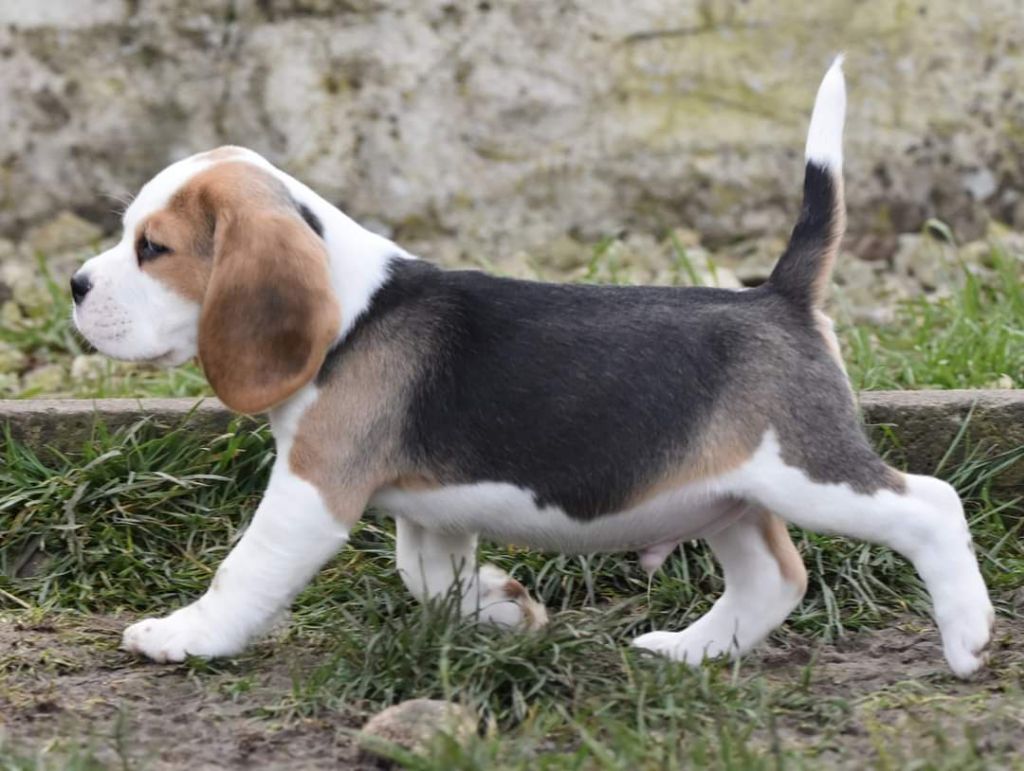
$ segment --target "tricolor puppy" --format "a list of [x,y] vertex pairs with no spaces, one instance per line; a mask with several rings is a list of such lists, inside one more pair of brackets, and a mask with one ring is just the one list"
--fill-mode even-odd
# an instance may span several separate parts
[[236,654],[280,612],[338,549],[369,505],[397,519],[397,569],[412,594],[426,600],[461,585],[464,613],[502,626],[538,627],[547,615],[519,583],[494,566],[476,564],[477,536],[561,552],[639,551],[645,568],[653,571],[681,540],[706,539],[723,568],[726,590],[708,613],[684,630],[651,632],[633,644],[694,665],[706,657],[747,652],[785,619],[805,593],[806,571],[784,523],[889,545],[913,562],[931,594],[949,666],[962,677],[980,668],[994,619],[958,495],[947,483],[887,467],[865,439],[834,334],[821,305],[845,223],[841,172],[845,90],[838,60],[820,86],[807,143],[803,208],[787,248],[766,285],[749,290],[545,284],[436,268],[363,228],[304,185],[250,151],[230,146],[177,161],[146,184],[124,215],[124,238],[110,250],[88,261],[72,279],[76,326],[100,351],[118,358],[178,364],[197,355],[216,394],[235,411],[268,414],[278,451],[268,487],[249,527],[199,600],[163,618],[145,619],[125,631],[123,647],[162,662]]

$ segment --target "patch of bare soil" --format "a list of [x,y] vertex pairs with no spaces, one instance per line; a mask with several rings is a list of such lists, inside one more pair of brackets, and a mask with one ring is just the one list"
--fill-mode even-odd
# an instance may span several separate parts
[[277,717],[264,711],[291,690],[294,675],[308,670],[318,662],[309,652],[289,650],[293,646],[266,646],[273,652],[255,659],[247,655],[244,668],[229,666],[197,677],[186,668],[147,664],[117,649],[124,620],[98,616],[62,617],[37,624],[0,620],[0,738],[19,755],[34,756],[41,748],[56,742],[59,756],[91,753],[105,766],[120,768],[169,769],[258,768],[264,769],[371,768],[360,764],[350,733],[359,724],[340,714],[312,719]]
[[780,718],[776,732],[782,745],[810,749],[824,768],[912,767],[919,757],[935,758],[937,752],[948,750],[951,769],[969,760],[986,766],[1024,768],[1024,619],[999,618],[987,668],[968,681],[957,680],[947,669],[938,632],[930,620],[908,616],[890,627],[850,635],[832,643],[802,639],[795,635],[761,653],[761,673],[771,681],[795,683],[806,677],[806,697],[814,701],[814,706]]
[[[144,663],[116,649],[125,621],[109,617],[59,616],[34,624],[0,619],[0,739],[29,757],[48,745],[66,752],[86,746],[104,766],[153,769],[259,768],[264,769],[373,768],[361,763],[351,737],[360,720],[338,712],[313,719],[270,712],[291,690],[294,678],[310,671],[323,657],[290,644],[266,643],[237,663],[216,666],[200,675],[187,668]],[[907,618],[889,628],[856,634],[831,644],[790,635],[763,650],[750,662],[771,685],[792,687],[792,709],[777,711],[775,731],[763,741],[806,752],[816,768],[912,767],[916,757],[932,757],[945,746],[1000,767],[1011,766],[1024,748],[1024,621],[1000,619],[990,668],[970,682],[960,682],[947,673],[936,629],[925,619]],[[961,767],[952,753],[950,767]]]

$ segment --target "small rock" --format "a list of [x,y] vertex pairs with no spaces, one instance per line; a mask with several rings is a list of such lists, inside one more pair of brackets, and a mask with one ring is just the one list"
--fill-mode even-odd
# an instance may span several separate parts
[[9,261],[0,268],[0,299],[5,301],[12,300],[29,316],[39,316],[48,309],[52,303],[52,297],[42,282],[35,269],[26,262]]
[[57,364],[47,364],[30,371],[23,376],[22,383],[22,390],[47,394],[60,391],[65,382],[65,371],[63,367]]
[[34,280],[29,282],[19,283],[13,287],[13,300],[22,310],[25,315],[30,318],[37,318],[46,314],[53,304],[53,297],[40,281]]
[[95,382],[103,378],[106,373],[108,360],[105,356],[98,354],[80,354],[74,358],[71,368],[71,378],[74,383],[78,384]]
[[7,300],[0,304],[0,326],[7,328],[16,328],[22,324],[24,317],[17,303],[12,300]]
[[1016,385],[1013,378],[1007,374],[1002,374],[996,379],[985,384],[983,388],[1005,390],[1014,389]]
[[893,266],[896,273],[913,278],[922,290],[931,292],[941,287],[946,287],[958,281],[960,275],[956,249],[951,245],[927,235],[909,234],[900,234],[898,247],[893,259]]
[[738,280],[745,286],[756,286],[766,281],[785,248],[785,243],[778,239],[772,238],[756,239],[737,245],[731,249],[736,258],[734,273]]
[[987,168],[980,168],[966,174],[962,178],[963,184],[970,194],[975,200],[982,201],[986,200],[992,196],[998,188],[998,182],[995,176],[991,170]]
[[62,211],[56,217],[28,231],[25,240],[26,244],[33,253],[48,256],[58,253],[91,246],[100,240],[103,234],[102,230],[96,225],[87,221],[70,211]]
[[738,289],[744,286],[733,270],[727,267],[715,265],[712,272],[710,268],[711,278],[709,285],[721,288],[734,289]]
[[428,750],[433,739],[443,733],[447,733],[460,743],[466,741],[477,732],[478,720],[474,713],[466,707],[448,701],[427,699],[412,699],[387,708],[370,719],[364,726],[357,738],[363,752],[371,755],[382,756],[382,745],[391,744],[397,745],[410,752],[423,752]]
[[0,341],[0,373],[17,373],[24,367],[27,361],[26,355],[20,350],[11,344]]
[[968,243],[960,247],[959,252],[962,259],[969,265],[991,267],[991,260],[992,246],[986,240],[976,240]]
[[565,273],[581,266],[587,265],[593,254],[593,249],[589,246],[578,241],[568,236],[564,236],[557,239],[542,249],[538,250],[540,260],[546,268]]
[[7,395],[12,395],[17,393],[20,388],[20,383],[18,375],[13,373],[0,373],[0,394]]
[[1024,585],[1016,590],[1012,596],[1011,604],[1017,611],[1024,611]]
[[701,235],[696,231],[689,228],[682,227],[678,227],[671,230],[666,240],[672,245],[689,249],[701,246]]

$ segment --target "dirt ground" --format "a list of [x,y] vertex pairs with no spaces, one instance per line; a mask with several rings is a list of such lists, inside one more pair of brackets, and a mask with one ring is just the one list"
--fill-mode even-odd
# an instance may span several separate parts
[[998,618],[988,667],[966,683],[955,678],[947,671],[938,632],[929,619],[908,616],[891,627],[853,634],[832,643],[797,639],[771,646],[759,656],[762,675],[777,682],[800,679],[811,663],[809,696],[820,704],[813,721],[796,713],[779,721],[778,732],[783,746],[816,747],[815,766],[847,769],[880,768],[934,768],[936,749],[949,748],[949,759],[944,768],[1024,768],[1024,619]]
[[[274,769],[373,768],[360,758],[351,738],[360,721],[342,713],[306,719],[269,710],[291,691],[294,677],[310,670],[319,660],[315,652],[267,643],[241,665],[226,664],[198,676],[187,668],[142,663],[115,648],[125,620],[109,617],[60,616],[37,623],[0,619],[0,737],[18,752],[31,755],[47,745],[71,754],[84,745],[110,767],[159,769],[258,768]],[[1001,620],[991,669],[971,683],[959,683],[946,675],[936,632],[926,619],[909,618],[899,625],[826,644],[791,636],[764,649],[750,664],[772,684],[796,683],[809,676],[814,707],[779,714],[776,735],[784,746],[814,748],[814,767],[864,768],[867,758],[900,768],[914,757],[916,743],[948,740],[953,746],[967,738],[982,756],[1011,757],[1024,746],[1024,698],[1020,689],[1024,672],[1024,622]]]
[[116,649],[126,621],[111,616],[63,617],[32,625],[0,620],[0,734],[18,751],[30,754],[57,738],[72,752],[76,746],[88,748],[102,764],[117,768],[182,769],[264,768],[268,769],[375,768],[360,761],[351,737],[360,724],[343,715],[306,719],[291,717],[283,720],[265,712],[265,706],[276,704],[292,689],[293,679],[317,664],[308,652],[267,645],[267,656],[241,671],[228,665],[223,672],[196,677],[184,667],[170,667],[144,663]]

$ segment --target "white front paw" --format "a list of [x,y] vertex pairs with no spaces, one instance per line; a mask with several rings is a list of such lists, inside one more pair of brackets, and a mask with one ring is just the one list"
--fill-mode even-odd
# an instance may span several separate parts
[[229,640],[227,636],[213,628],[196,604],[185,607],[164,618],[149,618],[129,626],[123,634],[121,648],[127,651],[144,656],[161,663],[180,662],[190,655],[208,658],[230,655],[239,652],[244,645]]
[[544,605],[532,599],[524,587],[504,571],[490,564],[480,566],[478,577],[480,585],[478,614],[481,620],[503,627],[525,630],[536,630],[545,626],[549,621]]
[[695,667],[700,666],[704,660],[714,658],[728,651],[728,646],[720,643],[713,637],[687,630],[678,632],[656,631],[641,635],[632,641],[632,645]]

